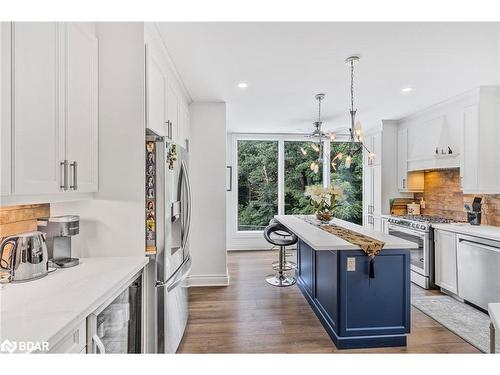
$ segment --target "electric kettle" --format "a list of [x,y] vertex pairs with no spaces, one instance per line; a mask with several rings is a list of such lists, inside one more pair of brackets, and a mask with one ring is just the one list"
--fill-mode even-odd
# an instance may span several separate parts
[[11,236],[4,238],[0,244],[0,270],[7,271],[10,275],[10,281],[15,282],[26,281],[43,277],[48,274],[48,254],[44,234],[38,231],[34,231]]

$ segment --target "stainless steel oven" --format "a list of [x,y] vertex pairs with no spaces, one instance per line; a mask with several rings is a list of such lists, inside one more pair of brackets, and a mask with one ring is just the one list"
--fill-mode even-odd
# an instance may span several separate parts
[[411,258],[411,281],[420,286],[427,289],[434,287],[434,258],[433,235],[432,229],[429,228],[424,230],[408,228],[395,224],[388,223],[388,234],[404,239],[411,242],[415,243],[416,248],[410,250]]

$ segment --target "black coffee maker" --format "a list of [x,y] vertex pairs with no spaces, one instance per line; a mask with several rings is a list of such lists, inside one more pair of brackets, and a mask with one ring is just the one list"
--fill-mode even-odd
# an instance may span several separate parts
[[481,213],[482,207],[481,203],[482,199],[481,197],[475,197],[472,204],[472,211],[468,211],[467,214],[467,221],[472,225],[480,225],[481,223]]

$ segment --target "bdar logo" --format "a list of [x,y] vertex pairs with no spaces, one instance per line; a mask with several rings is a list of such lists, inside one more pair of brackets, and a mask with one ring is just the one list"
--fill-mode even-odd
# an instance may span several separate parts
[[13,353],[16,349],[17,348],[17,344],[16,342],[12,342],[7,339],[0,344],[0,351],[3,352]]

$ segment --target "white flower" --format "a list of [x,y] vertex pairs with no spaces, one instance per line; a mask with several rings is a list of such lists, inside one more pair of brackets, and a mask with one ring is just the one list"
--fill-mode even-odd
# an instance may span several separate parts
[[343,193],[342,189],[338,186],[332,186],[325,188],[321,185],[314,185],[306,187],[304,195],[310,198],[314,206],[323,206],[330,207],[334,206],[334,202],[338,201],[343,199]]

